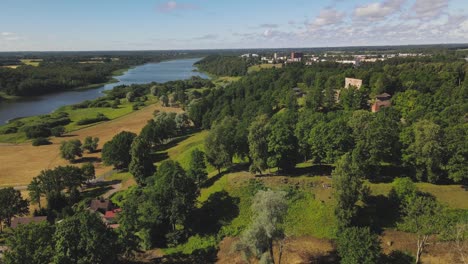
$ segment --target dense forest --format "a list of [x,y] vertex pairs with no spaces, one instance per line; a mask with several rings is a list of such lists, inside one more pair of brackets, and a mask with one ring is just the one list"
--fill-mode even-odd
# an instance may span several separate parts
[[196,64],[200,70],[216,75],[221,76],[242,76],[247,74],[248,67],[254,63],[255,59],[253,58],[241,58],[237,56],[229,56],[211,55],[206,57],[198,62]]
[[0,91],[8,95],[23,96],[31,96],[75,88],[84,87],[95,84],[105,83],[110,80],[114,71],[149,62],[156,62],[167,59],[180,58],[190,56],[186,54],[153,52],[154,53],[135,52],[134,54],[118,53],[103,54],[99,53],[66,53],[65,57],[55,53],[35,54],[31,57],[39,64],[34,66],[22,64],[21,59],[23,56],[18,55],[14,56],[0,57],[0,65],[15,65],[20,67],[14,68],[0,67]]
[[[419,180],[432,182],[465,181],[468,174],[467,156],[468,152],[467,102],[468,92],[467,63],[462,60],[451,62],[436,59],[425,58],[421,59],[396,59],[374,64],[365,64],[357,68],[340,64],[324,63],[307,66],[292,63],[283,69],[271,69],[251,74],[222,89],[215,89],[201,99],[193,100],[188,106],[189,115],[194,122],[204,128],[215,129],[219,126],[230,126],[227,130],[233,129],[236,149],[228,151],[230,155],[249,156],[248,127],[265,114],[264,125],[268,132],[268,167],[289,168],[301,160],[311,160],[315,163],[333,164],[344,154],[349,152],[370,178],[381,176],[377,169],[394,166],[404,170],[400,173],[410,174]],[[392,96],[392,106],[375,113],[370,112],[370,104],[383,92]],[[359,89],[343,89],[345,76],[363,79],[363,86]],[[292,90],[299,85],[306,94],[301,104]]]

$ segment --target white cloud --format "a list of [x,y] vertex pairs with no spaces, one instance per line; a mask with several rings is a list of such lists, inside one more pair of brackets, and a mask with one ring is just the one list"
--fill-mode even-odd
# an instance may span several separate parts
[[386,17],[395,13],[401,10],[401,6],[403,5],[406,0],[389,0],[382,2],[377,2],[357,7],[354,11],[354,17],[361,18],[367,20],[371,20],[373,21],[385,19]]
[[319,14],[314,20],[313,22],[309,24],[309,28],[311,31],[315,31],[320,29],[324,27],[336,25],[342,23],[346,13],[338,11],[335,9],[323,9]]
[[160,12],[167,13],[172,12],[178,10],[191,10],[199,8],[195,5],[187,3],[179,3],[173,0],[172,0],[158,6],[157,9]]
[[448,4],[449,0],[416,0],[416,1],[410,10],[414,12],[413,16],[414,18],[423,19],[432,19],[437,18],[444,13],[444,11],[448,8]]

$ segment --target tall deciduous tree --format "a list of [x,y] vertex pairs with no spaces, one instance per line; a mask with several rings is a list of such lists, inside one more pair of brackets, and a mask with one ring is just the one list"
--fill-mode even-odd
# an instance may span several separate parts
[[200,188],[202,183],[206,180],[208,175],[206,169],[205,155],[204,152],[198,149],[196,149],[191,152],[190,167],[188,171],[188,175],[196,182],[199,188]]
[[54,236],[55,242],[55,251],[53,263],[93,263],[112,264],[117,262],[118,255],[120,252],[120,247],[117,243],[117,237],[115,233],[107,227],[97,215],[84,211],[65,219],[56,225],[56,231]]
[[278,113],[270,120],[270,133],[267,138],[268,142],[268,167],[276,167],[281,170],[287,171],[294,168],[298,159],[298,152],[297,139],[294,134],[295,120],[294,114],[288,110]]
[[417,236],[417,242],[416,263],[420,263],[420,258],[428,243],[428,240],[431,235],[438,234],[442,229],[442,222],[443,215],[441,206],[434,197],[427,195],[420,194],[418,195],[413,195],[407,199],[403,206],[403,217],[402,222],[398,224],[399,228],[405,231],[415,233]]
[[151,144],[142,137],[136,137],[133,142],[130,149],[131,161],[129,165],[129,171],[135,178],[135,179],[139,185],[143,185],[147,177],[153,175],[156,170],[152,160],[151,153]]
[[3,231],[3,225],[9,226],[11,225],[11,221],[14,216],[21,216],[27,214],[29,211],[29,204],[28,200],[22,198],[20,191],[16,190],[11,187],[7,187],[9,188],[0,189],[0,230]]
[[4,260],[6,264],[37,264],[50,263],[54,255],[54,239],[51,239],[51,235],[53,235],[55,231],[55,227],[46,222],[34,223],[21,225],[14,229],[11,235],[7,237],[6,242],[5,242],[9,249],[5,253]]
[[426,180],[433,183],[438,181],[440,177],[443,156],[442,137],[440,126],[428,120],[422,120],[413,124],[411,128],[402,134],[402,141],[407,146],[403,153],[403,161],[412,166],[416,169],[416,175],[419,180]]
[[28,186],[27,189],[29,193],[29,197],[30,197],[32,203],[38,204],[40,210],[41,208],[41,198],[43,193],[41,183],[37,177],[34,177]]
[[235,149],[236,129],[237,120],[231,117],[226,117],[219,123],[214,126],[211,130],[205,141],[205,145],[206,155],[208,162],[218,169],[218,173],[220,173],[221,168],[229,166],[232,162],[232,159],[235,153]]
[[379,263],[379,259],[381,254],[380,242],[377,235],[372,233],[368,227],[360,228],[362,227],[351,227],[343,229],[339,232],[337,240],[337,249],[338,253],[341,258],[340,263],[345,264],[372,264]]
[[[263,260],[266,260],[271,263],[274,263],[274,256],[273,247],[275,242],[283,239],[285,235],[282,227],[283,221],[288,209],[286,197],[286,193],[280,191],[276,192],[271,190],[265,191],[258,191],[253,200],[252,207],[253,218],[250,226],[242,233],[240,249],[248,256],[252,255]],[[279,263],[281,263],[282,243],[280,242]]]
[[112,165],[119,169],[127,168],[131,160],[130,151],[131,145],[133,141],[136,136],[137,135],[131,132],[123,131],[113,137],[112,140],[104,144],[102,151],[102,159],[106,165]]
[[249,128],[248,140],[249,146],[249,155],[252,161],[250,170],[255,173],[257,172],[261,173],[269,167],[267,163],[268,159],[268,146],[267,137],[270,132],[268,126],[268,117],[265,115],[260,115],[252,123]]
[[335,191],[334,193],[337,203],[335,210],[335,214],[337,218],[339,227],[346,227],[350,226],[357,212],[357,206],[356,204],[359,200],[362,189],[362,181],[361,176],[357,174],[357,170],[352,161],[351,155],[348,153],[341,157],[332,173],[333,185]]
[[82,157],[82,153],[81,144],[80,140],[76,139],[75,140],[65,141],[62,142],[60,147],[60,151],[61,157],[72,162],[75,161],[75,157]]

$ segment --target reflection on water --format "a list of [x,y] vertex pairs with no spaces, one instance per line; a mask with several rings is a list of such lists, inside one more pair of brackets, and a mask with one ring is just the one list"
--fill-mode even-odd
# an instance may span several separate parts
[[111,89],[116,86],[123,85],[148,83],[153,81],[162,83],[169,81],[186,79],[195,76],[200,76],[204,78],[209,78],[201,73],[193,71],[195,69],[193,64],[200,59],[183,59],[156,63],[151,63],[139,66],[129,70],[124,75],[115,77],[119,82],[105,85],[99,88],[93,89],[74,91],[67,91],[33,97],[24,98],[13,101],[6,101],[0,102],[0,125],[11,119],[16,118],[49,113],[58,108],[65,105],[75,104],[87,100],[91,100],[102,96],[102,91]]

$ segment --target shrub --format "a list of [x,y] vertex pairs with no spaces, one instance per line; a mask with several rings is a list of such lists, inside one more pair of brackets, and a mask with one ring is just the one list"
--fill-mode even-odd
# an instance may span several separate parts
[[38,124],[40,125],[36,125],[26,126],[22,129],[26,134],[27,137],[31,139],[34,138],[44,137],[45,138],[51,136],[51,131],[48,127],[43,124]]
[[104,115],[100,113],[98,113],[98,115],[96,117],[92,118],[85,118],[78,121],[77,122],[78,125],[85,125],[99,122],[103,121],[107,121],[110,119]]
[[49,138],[38,137],[40,138],[36,138],[32,141],[32,145],[35,146],[48,145],[52,143],[47,139]]
[[17,132],[18,130],[18,128],[17,127],[9,126],[7,127],[1,128],[0,130],[0,134],[12,134]]
[[65,128],[62,126],[56,126],[58,127],[53,127],[51,130],[51,134],[56,137],[58,137],[62,136],[65,132]]

